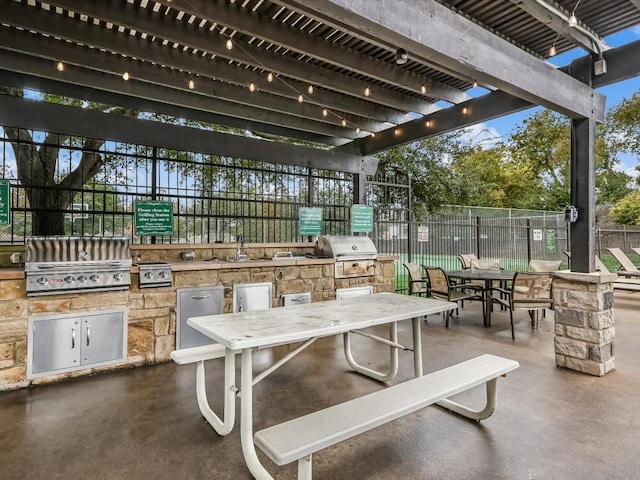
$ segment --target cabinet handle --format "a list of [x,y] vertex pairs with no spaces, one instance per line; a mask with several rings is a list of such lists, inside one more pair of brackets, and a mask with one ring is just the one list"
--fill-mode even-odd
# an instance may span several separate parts
[[192,296],[192,299],[196,300],[209,298],[211,296],[209,295],[200,295],[198,296]]
[[71,343],[71,348],[74,349],[75,347],[75,328],[76,327],[72,328]]
[[90,346],[90,325],[87,326],[86,337],[86,345],[87,347]]

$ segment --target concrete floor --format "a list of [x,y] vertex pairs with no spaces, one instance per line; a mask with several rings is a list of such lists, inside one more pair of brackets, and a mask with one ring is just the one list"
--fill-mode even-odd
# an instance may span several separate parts
[[[538,330],[531,330],[526,312],[517,312],[516,342],[511,341],[507,313],[495,313],[492,328],[484,329],[478,307],[466,306],[446,331],[440,316],[429,317],[423,331],[425,372],[432,371],[486,352],[519,360],[520,368],[499,381],[497,413],[481,423],[472,422],[433,406],[323,451],[314,457],[314,479],[640,479],[640,294],[616,294],[616,369],[600,379],[555,367],[553,351],[553,320],[549,315]],[[250,479],[241,454],[238,429],[225,438],[217,436],[198,413],[194,391],[195,367],[169,363],[76,379],[26,390],[0,393],[0,479],[54,480],[121,479]],[[383,387],[348,370],[342,352],[342,338],[325,338],[257,386],[254,413],[258,429]],[[219,407],[222,399],[214,387],[221,379],[221,361],[212,361],[208,368],[212,405]],[[385,350],[376,347],[355,354],[362,363],[380,364],[386,358]],[[265,465],[276,478],[293,479],[296,475],[295,464],[279,468],[263,457]],[[412,355],[404,352],[398,382],[412,377]],[[481,405],[485,390],[480,388],[457,397],[475,406]],[[286,347],[257,353],[257,364],[285,354]],[[401,339],[410,340],[410,322],[402,322]],[[367,341],[358,337],[355,351]]]

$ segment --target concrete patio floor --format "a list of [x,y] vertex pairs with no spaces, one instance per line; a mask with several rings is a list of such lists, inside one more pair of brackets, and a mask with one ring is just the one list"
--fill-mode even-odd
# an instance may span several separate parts
[[[423,325],[424,364],[426,373],[486,352],[519,360],[521,367],[498,382],[498,408],[493,416],[479,424],[432,406],[314,455],[314,479],[640,479],[640,294],[615,293],[616,369],[600,379],[554,366],[552,314],[534,331],[525,312],[517,312],[516,341],[511,340],[507,312],[494,313],[492,328],[483,328],[478,306],[468,305],[446,330],[440,316],[429,317]],[[199,415],[194,393],[195,367],[168,363],[70,380],[25,390],[0,393],[0,479],[56,480],[97,479],[173,480],[178,479],[251,479],[242,458],[237,419],[235,431],[227,437],[218,437]],[[384,386],[349,371],[343,356],[341,338],[325,338],[256,386],[254,412],[257,429],[378,389]],[[387,357],[385,348],[365,348],[366,338],[354,340],[356,356],[363,364],[382,365]],[[219,408],[222,399],[216,387],[222,376],[221,360],[208,363],[209,388],[213,406]],[[296,464],[279,468],[261,456],[274,478],[295,479]],[[412,377],[412,354],[402,352],[398,382]],[[257,367],[287,353],[286,346],[256,354]],[[457,397],[478,407],[484,398],[483,387]],[[410,322],[402,322],[400,336],[407,342],[410,338]]]

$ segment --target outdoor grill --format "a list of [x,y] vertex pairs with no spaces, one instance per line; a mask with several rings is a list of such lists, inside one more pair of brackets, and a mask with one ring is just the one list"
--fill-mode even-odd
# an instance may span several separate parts
[[124,237],[75,237],[54,236],[50,237],[31,237],[26,240],[25,259],[26,292],[28,296],[47,295],[93,291],[124,290],[128,289],[131,282],[130,269],[132,264],[129,239]]
[[374,276],[376,261],[378,254],[376,247],[370,238],[365,236],[351,236],[327,235],[318,237],[316,248],[316,255],[335,258],[335,278],[346,278],[366,276]]

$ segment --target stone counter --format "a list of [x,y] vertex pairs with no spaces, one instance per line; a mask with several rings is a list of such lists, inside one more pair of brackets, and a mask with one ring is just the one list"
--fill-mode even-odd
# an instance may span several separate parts
[[[273,282],[272,307],[279,307],[283,294],[311,292],[313,302],[334,299],[336,288],[366,285],[374,286],[374,292],[394,292],[394,256],[379,257],[374,276],[345,279],[334,279],[334,259],[267,260],[235,262],[208,260],[214,252],[230,251],[228,246],[202,248],[195,261],[180,261],[181,253],[185,247],[169,250],[164,245],[165,255],[156,247],[136,253],[140,245],[132,249],[135,254],[140,252],[143,261],[168,261],[172,262],[173,282],[171,287],[138,289],[138,267],[132,267],[132,285],[128,291],[95,292],[26,297],[24,270],[12,268],[0,269],[0,353],[0,391],[21,388],[35,384],[57,381],[67,378],[92,374],[98,372],[167,361],[176,343],[176,290],[180,288],[219,285],[225,286],[224,312],[230,312],[232,308],[232,286],[237,283]],[[27,353],[27,326],[29,317],[48,314],[80,314],[110,309],[119,307],[128,308],[127,357],[125,362],[105,367],[87,369],[29,380],[26,375]],[[278,246],[258,246],[253,258],[273,255]],[[310,252],[293,252],[299,255]]]

